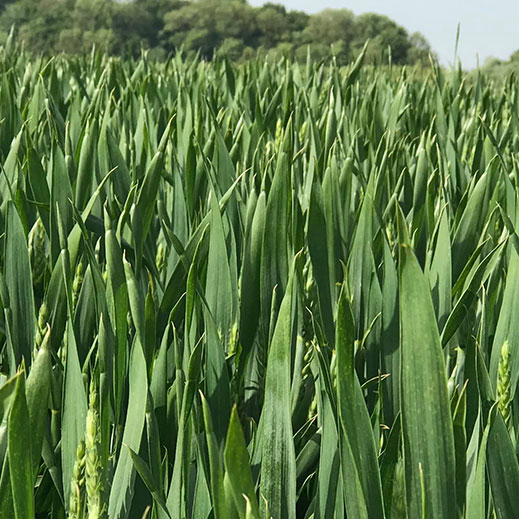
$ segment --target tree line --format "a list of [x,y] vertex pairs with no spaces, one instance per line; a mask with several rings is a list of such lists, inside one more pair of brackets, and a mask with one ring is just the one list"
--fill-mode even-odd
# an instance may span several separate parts
[[483,64],[483,70],[490,76],[499,80],[504,80],[510,77],[513,72],[515,77],[519,76],[519,50],[516,50],[510,55],[508,60],[504,60],[493,57],[489,57]]
[[88,52],[93,46],[113,55],[138,55],[144,49],[149,49],[149,54],[159,59],[181,50],[187,54],[198,53],[205,59],[221,56],[240,61],[264,55],[284,55],[294,59],[305,60],[309,57],[319,60],[333,56],[341,64],[356,58],[368,38],[370,42],[366,57],[368,63],[422,64],[428,61],[432,48],[421,33],[411,33],[386,16],[370,13],[356,16],[347,9],[327,9],[312,15],[299,11],[287,10],[282,5],[267,3],[260,7],[253,7],[243,0],[134,0],[130,1],[98,0],[0,0],[0,39],[5,40],[13,27],[16,38],[28,51],[46,54],[61,52],[74,54]]

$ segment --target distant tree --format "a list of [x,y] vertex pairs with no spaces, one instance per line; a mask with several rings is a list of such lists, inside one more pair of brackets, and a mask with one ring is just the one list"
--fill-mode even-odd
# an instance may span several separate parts
[[355,18],[353,13],[346,9],[326,9],[308,18],[308,23],[304,32],[308,42],[319,43],[329,45],[342,40],[348,47],[355,35]]
[[8,31],[12,26],[16,27],[18,38],[23,42],[26,49],[34,52],[51,53],[58,51],[57,36],[64,27],[71,27],[72,23],[70,13],[74,6],[74,0],[40,0],[36,3],[32,0],[20,0],[7,5],[0,17],[0,28],[4,31]]
[[231,60],[237,61],[240,60],[243,55],[245,47],[244,42],[240,39],[229,37],[223,40],[220,45],[216,53],[218,56],[225,57]]
[[266,49],[273,48],[282,42],[290,39],[290,29],[289,29],[286,9],[282,6],[277,4],[268,3],[258,8],[255,11],[256,24],[258,29],[258,45]]
[[298,34],[302,33],[308,24],[310,17],[306,12],[293,10],[288,12],[287,13],[287,25],[294,38]]
[[220,1],[216,1],[217,6],[214,18],[215,29],[222,41],[226,38],[233,38],[242,40],[246,44],[253,42],[257,31],[254,9],[243,0]]
[[331,9],[325,9],[309,18],[307,25],[302,34],[303,42],[309,46],[310,55],[315,59],[323,59],[335,55],[340,63],[345,63],[349,61],[351,44],[355,35],[355,18],[353,13],[346,9],[333,10]]
[[407,53],[407,62],[411,64],[428,65],[430,55],[434,60],[436,57],[424,35],[418,32],[415,32],[409,36],[409,40],[410,46]]
[[216,55],[236,60],[248,59],[256,55],[286,56],[306,61],[308,54],[312,59],[321,60],[334,56],[339,64],[345,64],[356,57],[369,37],[371,41],[366,58],[367,63],[386,63],[389,57],[397,64],[413,63],[427,64],[431,49],[426,39],[418,32],[408,36],[406,30],[387,17],[371,13],[357,16],[347,9],[326,9],[312,16],[300,11],[287,11],[283,5],[270,2],[254,9],[244,0],[0,0],[0,41],[6,38],[10,28],[14,26],[18,37],[29,51],[48,54],[59,52],[78,53],[89,51],[94,44],[98,49],[114,54],[139,54],[142,48],[151,49],[151,55],[164,56],[181,48],[188,53],[198,53],[205,59],[211,59]]
[[253,8],[241,1],[235,0],[228,2],[222,2],[218,0],[200,0],[191,2],[184,2],[180,8],[171,10],[164,15],[164,26],[163,33],[168,44],[172,50],[182,47],[187,51],[200,52],[201,56],[207,59],[211,59],[219,47],[226,38],[233,38],[242,41],[244,45],[248,45],[256,29]]
[[[140,1],[117,3],[113,6],[112,29],[114,37],[112,51],[118,54],[129,52],[134,55],[138,55],[142,47],[147,48],[159,45],[159,39],[158,34],[162,28],[162,20],[154,14],[153,10],[145,2]],[[130,26],[131,31],[127,30]]]
[[392,20],[386,16],[373,13],[367,13],[358,16],[355,20],[355,31],[356,35],[352,45],[356,53],[359,53],[367,39],[370,39],[370,43],[366,57],[367,61],[373,63],[386,63],[390,55],[392,62],[396,64],[407,64],[408,52],[411,46],[408,36],[407,31]]
[[296,47],[304,43],[305,39],[303,34],[311,17],[306,13],[299,11],[286,11],[285,7],[281,5],[273,3],[267,3],[260,7],[255,9],[255,17],[258,30],[257,39],[257,45],[262,52],[271,49],[275,49],[275,55],[292,56]]
[[5,32],[12,26],[16,27],[18,37],[29,51],[47,54],[63,51],[73,53],[89,51],[93,45],[102,50],[110,52],[112,50],[113,36],[111,28],[114,3],[112,0],[37,0],[19,0],[8,5],[0,15],[0,28]]
[[508,60],[501,60],[494,57],[490,57],[486,59],[482,67],[485,71],[486,75],[498,81],[503,81],[510,76],[511,73],[515,73],[516,77],[519,73],[519,49],[511,54]]
[[[61,48],[69,53],[80,52],[88,52],[94,45],[99,49],[105,52],[110,52],[113,50],[114,36],[112,29],[114,10],[115,4],[110,0],[76,0],[71,14],[72,28],[76,31],[77,40],[69,41],[69,46]],[[60,32],[60,37],[61,43],[65,39],[69,29],[65,27]],[[79,35],[77,29],[81,29]]]

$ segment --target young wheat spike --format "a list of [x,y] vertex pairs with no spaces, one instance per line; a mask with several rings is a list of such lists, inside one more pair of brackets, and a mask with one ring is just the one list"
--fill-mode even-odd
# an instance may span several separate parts
[[47,306],[45,302],[43,302],[40,307],[38,315],[38,324],[36,332],[35,341],[36,350],[38,350],[40,347],[47,331],[48,317],[49,317],[48,312]]
[[31,263],[33,280],[34,284],[38,285],[42,280],[45,272],[47,257],[46,253],[47,247],[45,230],[41,218],[38,218],[29,233],[29,240],[28,246]]
[[87,412],[85,446],[86,452],[85,475],[85,482],[87,497],[88,510],[87,519],[102,519],[106,517],[106,508],[104,505],[104,493],[101,462],[99,452],[100,437],[99,424],[98,399],[98,393],[94,382],[90,384],[90,404]]
[[74,309],[76,307],[84,277],[84,265],[82,260],[77,265],[72,285],[73,305]]
[[161,272],[165,265],[166,256],[165,252],[164,244],[160,243],[157,248],[156,258],[155,260],[156,266],[158,271]]
[[74,465],[71,486],[70,498],[69,519],[82,519],[84,510],[84,490],[85,480],[84,476],[85,468],[85,444],[83,440],[81,440],[78,446],[77,451],[76,460]]
[[507,427],[509,428],[511,419],[511,385],[510,362],[510,349],[508,339],[502,345],[498,367],[497,380],[497,394],[498,406]]

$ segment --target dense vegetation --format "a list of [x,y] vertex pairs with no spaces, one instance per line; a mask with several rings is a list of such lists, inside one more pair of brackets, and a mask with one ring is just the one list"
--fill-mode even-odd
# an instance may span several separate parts
[[502,60],[495,58],[490,58],[485,61],[482,68],[486,74],[494,77],[499,80],[506,80],[513,72],[516,76],[519,72],[519,51],[515,51],[510,56],[508,60]]
[[0,0],[0,27],[4,41],[13,25],[18,37],[29,51],[51,55],[59,51],[70,53],[88,53],[93,45],[113,55],[130,54],[139,56],[142,48],[151,50],[152,56],[163,57],[182,48],[187,54],[198,53],[205,59],[212,59],[216,53],[234,60],[246,60],[258,55],[288,56],[305,61],[308,53],[317,60],[335,55],[339,63],[345,63],[359,55],[367,38],[372,41],[366,61],[388,64],[390,54],[393,63],[400,64],[428,63],[429,45],[421,33],[408,34],[406,30],[387,17],[375,14],[354,15],[348,10],[327,10],[311,16],[299,11],[286,11],[283,6],[270,3],[255,9],[242,0],[136,0],[124,2],[109,0]]
[[364,66],[256,60],[235,67],[226,60],[173,59],[163,62],[122,60],[93,52],[89,57],[31,58],[10,48],[0,50],[0,372],[0,517],[5,518],[205,518],[437,518],[504,519],[514,517],[519,490],[517,384],[519,376],[519,175],[516,152],[519,144],[519,87],[513,79],[495,86],[482,74],[468,78],[459,71],[429,70],[426,78],[407,70]]

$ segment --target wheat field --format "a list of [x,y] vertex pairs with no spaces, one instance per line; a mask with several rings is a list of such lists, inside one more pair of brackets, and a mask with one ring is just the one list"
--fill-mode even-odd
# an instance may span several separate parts
[[0,57],[0,518],[40,518],[361,519],[516,518],[519,489],[518,445],[519,313],[519,86],[513,75],[498,85],[481,73],[466,74],[459,70],[366,67],[360,59],[346,68],[330,63],[255,60],[238,66],[221,59],[210,62],[176,57],[166,61],[114,59],[96,52],[84,57],[33,58],[7,44]]

